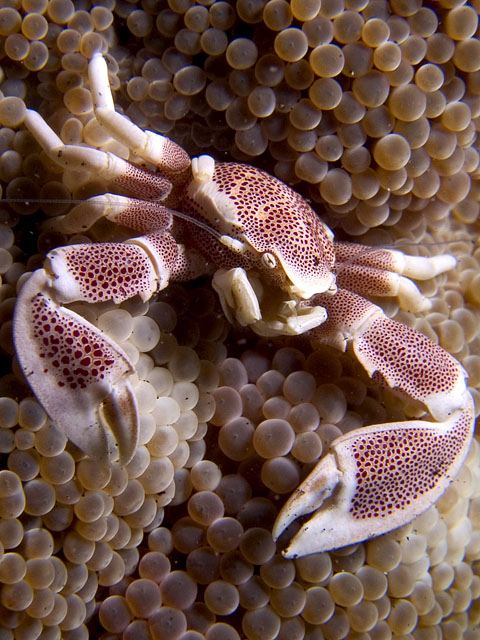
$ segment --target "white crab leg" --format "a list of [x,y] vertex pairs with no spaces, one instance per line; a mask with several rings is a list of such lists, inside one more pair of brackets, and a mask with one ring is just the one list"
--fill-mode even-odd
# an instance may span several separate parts
[[456,259],[450,255],[442,255],[430,257],[409,256],[395,250],[381,249],[366,247],[362,245],[344,242],[334,243],[336,260],[335,269],[338,287],[366,296],[397,296],[401,307],[409,311],[416,312],[428,310],[431,306],[430,301],[422,295],[416,284],[409,279],[424,280],[429,279],[453,268],[456,264]]
[[317,511],[293,538],[284,555],[291,557],[333,549],[358,542],[391,530],[408,522],[435,502],[458,472],[468,452],[473,433],[475,415],[472,398],[466,387],[466,373],[459,363],[441,348],[419,333],[387,318],[379,307],[352,293],[341,290],[333,297],[318,295],[308,302],[326,307],[330,318],[325,324],[312,331],[312,344],[326,343],[344,350],[350,341],[356,355],[369,374],[380,384],[426,407],[436,421],[418,420],[377,425],[355,430],[335,440],[331,446],[331,451],[316,467],[283,507],[272,531],[276,539],[296,517]]
[[87,231],[101,218],[105,218],[113,222],[127,227],[141,234],[154,233],[170,229],[176,212],[156,201],[146,201],[109,193],[92,197],[73,207],[67,214],[49,219],[42,225],[42,230],[52,230],[67,234],[80,233]]
[[354,243],[336,241],[334,244],[336,261],[346,264],[357,264],[394,272],[418,280],[430,279],[455,267],[457,262],[455,257],[448,254],[426,257],[407,255],[400,251],[396,250],[370,247]]
[[177,174],[181,174],[190,168],[190,159],[187,153],[178,145],[166,137],[148,130],[144,131],[120,113],[116,113],[109,82],[107,65],[103,56],[97,52],[89,63],[88,72],[95,113],[97,119],[113,138],[127,146],[134,154],[145,160],[154,164],[163,172],[172,178]]
[[138,422],[136,401],[127,379],[134,370],[125,353],[105,335],[79,315],[56,304],[48,294],[49,277],[44,269],[39,269],[28,278],[19,292],[15,308],[13,337],[19,362],[27,380],[40,402],[51,418],[65,433],[69,439],[88,455],[101,461],[110,462],[117,460],[125,465],[134,455],[138,439]]
[[63,167],[96,175],[112,184],[127,190],[129,194],[147,200],[165,199],[171,191],[171,181],[159,174],[136,166],[109,152],[80,145],[65,145],[57,135],[36,111],[27,108],[24,123],[37,140],[47,155],[57,164]]

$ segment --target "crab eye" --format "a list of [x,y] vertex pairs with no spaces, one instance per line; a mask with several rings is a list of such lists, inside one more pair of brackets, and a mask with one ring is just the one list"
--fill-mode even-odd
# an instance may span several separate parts
[[277,265],[277,261],[275,257],[272,253],[268,252],[266,252],[262,254],[261,259],[263,265],[268,269],[272,269],[276,267]]

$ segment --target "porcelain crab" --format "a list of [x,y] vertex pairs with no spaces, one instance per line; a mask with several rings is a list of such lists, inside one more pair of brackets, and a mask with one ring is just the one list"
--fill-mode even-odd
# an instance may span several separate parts
[[313,346],[325,343],[344,351],[349,344],[368,373],[377,382],[424,408],[432,418],[376,425],[349,432],[333,442],[330,450],[282,508],[272,532],[276,539],[298,517],[315,512],[292,539],[284,555],[293,557],[345,546],[394,529],[421,513],[440,496],[462,465],[468,451],[474,424],[473,400],[466,387],[466,372],[454,358],[421,334],[386,317],[381,309],[363,296],[397,296],[402,306],[415,311],[429,306],[410,278],[425,280],[454,267],[453,256],[411,257],[391,250],[366,250],[364,246],[337,242],[304,199],[279,180],[251,166],[216,162],[207,155],[191,160],[184,150],[166,137],[140,129],[114,108],[105,59],[98,53],[89,64],[89,79],[97,122],[113,137],[131,150],[131,163],[109,152],[80,145],[65,145],[38,113],[27,109],[25,124],[53,162],[71,170],[98,174],[124,196],[109,193],[79,205],[54,222],[55,228],[69,234],[83,232],[103,216],[141,235],[121,243],[81,244],[58,248],[49,253],[44,267],[28,277],[19,293],[14,319],[14,339],[18,359],[29,384],[51,418],[82,451],[96,459],[124,464],[130,460],[137,444],[138,420],[135,398],[127,378],[134,369],[122,349],[91,324],[65,306],[72,302],[122,301],[137,294],[145,301],[172,282],[215,272],[212,280],[227,317],[266,336],[307,333]]

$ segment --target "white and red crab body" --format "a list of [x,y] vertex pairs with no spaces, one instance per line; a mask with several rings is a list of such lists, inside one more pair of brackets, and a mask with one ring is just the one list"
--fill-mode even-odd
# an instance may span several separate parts
[[28,382],[52,419],[80,449],[94,458],[125,464],[134,454],[138,436],[138,411],[128,378],[133,369],[124,351],[94,326],[63,305],[76,301],[121,301],[139,294],[145,301],[173,280],[186,280],[215,271],[213,282],[227,316],[265,336],[308,334],[313,346],[324,342],[344,351],[349,344],[372,379],[422,407],[434,418],[369,426],[337,438],[326,455],[283,507],[273,529],[275,539],[296,517],[316,512],[291,541],[285,553],[291,557],[341,547],[396,528],[422,512],[438,498],[458,472],[468,452],[474,421],[473,401],[466,387],[466,372],[453,357],[419,333],[387,318],[365,295],[397,296],[401,305],[415,311],[429,305],[409,278],[427,279],[453,267],[453,257],[417,258],[386,250],[368,250],[358,245],[338,243],[303,198],[277,179],[253,167],[231,163],[216,164],[208,155],[191,160],[181,148],[163,136],[143,131],[114,110],[105,62],[99,54],[90,62],[89,75],[96,117],[113,137],[131,149],[132,155],[159,167],[154,173],[101,150],[64,144],[37,113],[28,110],[25,123],[50,157],[64,167],[97,173],[126,196],[107,194],[77,207],[52,225],[66,233],[83,232],[102,215],[140,235],[122,243],[71,245],[50,251],[45,267],[33,273],[20,289],[14,319],[14,338],[18,358]]

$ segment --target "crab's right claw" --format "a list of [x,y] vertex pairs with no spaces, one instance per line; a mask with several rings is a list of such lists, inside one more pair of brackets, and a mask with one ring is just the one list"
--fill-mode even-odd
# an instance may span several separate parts
[[15,310],[13,329],[14,344],[19,362],[28,383],[54,423],[63,430],[67,437],[86,454],[97,460],[111,463],[115,461],[125,464],[133,457],[138,442],[138,413],[135,397],[127,379],[133,368],[125,353],[96,327],[74,312],[56,304],[49,296],[48,275],[44,269],[39,269],[28,278],[19,292]]
[[402,526],[424,511],[437,500],[460,470],[469,449],[475,412],[471,395],[465,390],[462,409],[454,412],[444,422],[429,422],[422,420],[383,424],[354,430],[336,439],[331,445],[332,452],[323,458],[281,509],[273,529],[273,536],[276,540],[288,526],[299,517],[316,511],[294,536],[284,553],[285,557],[296,557],[333,549],[363,541]]

